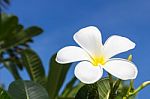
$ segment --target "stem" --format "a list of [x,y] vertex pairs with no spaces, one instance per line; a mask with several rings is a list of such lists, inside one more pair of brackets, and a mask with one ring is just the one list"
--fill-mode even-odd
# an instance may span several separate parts
[[[134,80],[132,78],[130,81],[130,85],[127,92],[127,96],[133,89],[134,91]],[[128,60],[131,61],[132,61],[132,55],[131,54],[128,56]]]
[[150,85],[150,81],[145,81],[147,82],[142,83],[139,87],[132,92],[130,92],[128,96],[135,95],[136,94],[141,90],[147,86]]
[[134,91],[134,87],[133,83],[134,85],[134,80],[132,80],[134,79],[130,80],[130,85],[128,91],[127,92],[127,96],[133,89]]
[[132,90],[134,89],[134,79],[130,80],[131,91]]

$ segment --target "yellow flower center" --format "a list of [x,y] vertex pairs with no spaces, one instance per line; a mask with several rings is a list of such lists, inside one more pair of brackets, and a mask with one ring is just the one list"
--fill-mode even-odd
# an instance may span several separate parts
[[101,57],[93,57],[93,59],[92,63],[94,66],[103,65],[105,64],[106,60],[104,56],[99,56]]

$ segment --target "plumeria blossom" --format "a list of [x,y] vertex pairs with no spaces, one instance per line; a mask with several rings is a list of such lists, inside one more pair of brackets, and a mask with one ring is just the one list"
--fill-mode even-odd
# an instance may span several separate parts
[[119,58],[111,58],[114,56],[123,52],[125,52],[134,48],[135,48],[135,43],[128,39],[128,38],[116,35],[114,35],[108,38],[104,44],[102,44],[102,40],[101,33],[98,28],[97,28],[93,26],[89,26],[87,27],[82,29],[75,33],[73,37],[76,42],[80,47],[74,46],[69,46],[65,47],[58,51],[56,58],[56,61],[59,63],[63,64],[75,62],[80,61],[76,66],[74,72],[75,76],[82,82],[88,84],[94,83],[99,80],[102,76],[103,72],[103,68],[104,69],[109,73],[118,78],[124,80],[135,79],[137,75],[138,71],[134,63],[131,62],[125,59]]

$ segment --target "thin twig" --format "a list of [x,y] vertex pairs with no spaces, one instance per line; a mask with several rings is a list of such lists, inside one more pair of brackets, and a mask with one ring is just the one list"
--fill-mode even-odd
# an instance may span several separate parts
[[134,80],[132,80],[134,79],[130,80],[130,85],[127,92],[127,95],[132,91],[134,90]]
[[130,92],[128,96],[135,95],[136,94],[141,90],[147,86],[150,85],[150,81],[145,81],[147,82],[142,83],[139,87],[132,92]]

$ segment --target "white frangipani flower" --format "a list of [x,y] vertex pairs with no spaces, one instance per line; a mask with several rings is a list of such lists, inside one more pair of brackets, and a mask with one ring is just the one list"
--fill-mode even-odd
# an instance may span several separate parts
[[135,43],[134,43],[130,40],[127,38],[116,35],[114,35],[108,38],[104,45],[102,43],[101,33],[98,28],[97,28],[93,26],[89,26],[80,30],[76,33],[75,34],[73,38],[80,46],[81,47],[73,46],[68,46],[61,49],[57,54],[56,60],[57,62],[62,64],[74,62],[78,61],[82,61],[79,63],[78,63],[76,67],[74,72],[76,77],[82,82],[88,84],[94,83],[99,80],[102,76],[103,72],[103,68],[104,69],[109,73],[118,78],[123,80],[134,79],[136,78],[138,71],[135,65],[131,62],[125,59],[117,58],[111,58],[114,56],[120,53],[125,52],[135,47]]

